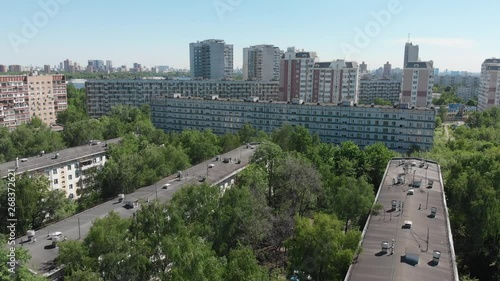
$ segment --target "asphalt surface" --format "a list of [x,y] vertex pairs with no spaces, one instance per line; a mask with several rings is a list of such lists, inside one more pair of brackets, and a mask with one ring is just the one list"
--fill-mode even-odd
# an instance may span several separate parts
[[[208,170],[208,176],[205,182],[212,184],[218,182],[247,165],[255,150],[243,146],[225,154],[221,155],[221,159],[228,158],[236,159],[241,158],[241,164],[236,164],[235,160],[231,163],[224,163],[221,161],[215,161],[215,158],[192,167],[182,172],[184,176],[181,181],[177,181],[176,174],[163,179],[154,185],[141,188],[133,193],[126,196],[124,202],[119,202],[117,198],[102,204],[57,223],[48,226],[35,232],[36,242],[28,242],[27,235],[17,239],[16,247],[23,247],[28,250],[31,255],[31,259],[28,265],[29,268],[38,273],[45,273],[55,268],[53,260],[58,256],[58,248],[51,248],[52,242],[48,236],[49,233],[60,232],[69,240],[74,240],[83,239],[88,233],[95,219],[105,217],[109,212],[114,211],[124,218],[130,217],[140,208],[130,209],[125,208],[125,201],[132,199],[138,199],[141,201],[153,200],[157,199],[162,202],[169,201],[175,193],[187,183],[191,183],[202,184],[199,181],[200,177],[206,176]],[[161,187],[168,182],[170,185],[166,190]],[[209,164],[214,164],[213,168],[209,168]]]

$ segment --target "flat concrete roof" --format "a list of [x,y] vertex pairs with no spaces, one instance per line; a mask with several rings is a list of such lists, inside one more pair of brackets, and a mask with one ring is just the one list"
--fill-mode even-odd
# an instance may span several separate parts
[[408,110],[431,111],[435,111],[435,108],[417,107],[402,108],[399,106],[374,105],[358,104],[350,106],[345,106],[340,103],[327,103],[317,102],[319,103],[304,102],[301,104],[290,101],[268,100],[261,99],[259,98],[257,102],[253,101],[247,101],[244,99],[237,99],[231,98],[217,97],[217,99],[210,97],[213,96],[219,96],[217,95],[209,95],[209,97],[202,97],[184,96],[180,94],[176,94],[181,96],[174,97],[171,95],[156,96],[151,99],[154,100],[160,101],[167,100],[190,100],[207,101],[230,102],[248,103],[249,104],[253,103],[256,104],[284,104],[297,105],[320,106],[334,107],[345,108],[372,108],[395,109]]
[[[56,166],[69,162],[74,161],[95,155],[104,153],[107,148],[104,144],[116,144],[120,142],[121,138],[114,139],[103,141],[98,141],[101,143],[94,145],[87,145],[69,148],[44,154],[43,156],[37,156],[25,158],[19,157],[19,166],[16,172],[17,174],[21,174],[27,172],[37,171]],[[7,176],[9,170],[14,170],[16,167],[16,160],[0,164],[0,177],[4,177]],[[59,153],[59,157],[55,159],[56,153]],[[24,162],[20,159],[25,159],[28,160]]]
[[[204,182],[211,184],[219,183],[247,166],[255,150],[242,146],[234,150],[221,155],[221,159],[228,158],[237,159],[241,159],[241,164],[234,161],[228,163],[224,163],[213,158],[207,161],[191,167],[183,171],[183,178],[179,182],[175,174],[161,180],[155,184],[141,188],[130,194],[126,194],[124,202],[119,202],[117,197],[111,200],[56,223],[47,226],[36,231],[36,243],[29,242],[27,236],[19,237],[16,241],[16,247],[23,247],[30,253],[31,258],[27,265],[29,268],[38,273],[43,274],[47,273],[55,269],[54,259],[59,255],[59,249],[50,247],[52,242],[48,236],[49,233],[60,232],[69,240],[80,240],[85,238],[89,231],[95,219],[104,217],[112,211],[117,212],[122,218],[130,218],[139,208],[129,209],[125,208],[125,202],[131,199],[138,200],[144,204],[149,200],[152,201],[157,199],[161,202],[169,201],[175,193],[187,184],[203,184],[200,181],[201,177],[209,175]],[[162,187],[165,183],[169,183],[168,188],[164,189]],[[211,168],[209,164],[215,164]]]
[[[415,280],[458,281],[458,276],[451,232],[446,204],[444,197],[443,184],[439,165],[434,162],[411,158],[395,158],[389,162],[384,178],[375,201],[385,208],[377,215],[371,215],[363,232],[363,239],[361,243],[362,251],[351,266],[345,280],[399,280],[410,281]],[[441,255],[438,263],[433,262],[433,251],[439,251]],[[389,248],[386,252],[382,250],[382,241],[387,241]],[[401,184],[392,184],[399,176],[405,182]],[[431,217],[431,209],[436,207],[436,215]],[[403,226],[411,220],[411,228]],[[397,201],[396,208],[393,208],[392,200]],[[412,258],[418,258],[418,263],[411,262]],[[394,251],[390,248],[394,238]],[[413,195],[408,191],[413,188]],[[420,183],[420,187],[412,186]]]

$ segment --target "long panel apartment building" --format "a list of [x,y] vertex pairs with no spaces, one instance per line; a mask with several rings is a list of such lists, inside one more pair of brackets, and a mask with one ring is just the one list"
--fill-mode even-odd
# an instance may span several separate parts
[[58,112],[63,111],[67,108],[67,99],[66,80],[64,75],[10,75],[6,76],[0,76],[0,125],[13,129],[22,124],[29,122],[32,117],[39,117],[46,125],[55,124]]
[[401,89],[401,81],[394,80],[390,79],[377,79],[361,78],[359,85],[359,103],[364,104],[369,104],[374,103],[377,98],[383,99],[389,101],[393,103],[397,103],[400,99]]
[[205,81],[191,80],[186,81],[180,80],[138,80],[127,79],[123,80],[90,80],[85,83],[87,98],[88,113],[93,118],[98,118],[110,112],[111,108],[118,105],[126,105],[138,107],[144,104],[149,104],[153,97],[179,93],[184,96],[201,97],[208,95],[217,95],[222,98],[242,99],[254,96],[264,99],[270,99],[277,100],[279,91],[279,82],[275,81],[215,81],[203,80]]
[[305,103],[301,100],[295,100],[291,102],[259,101],[257,97],[245,100],[223,100],[215,96],[203,99],[199,98],[188,98],[177,94],[170,97],[155,97],[151,104],[153,122],[155,126],[168,132],[189,129],[203,130],[209,128],[216,134],[235,133],[247,122],[257,129],[269,132],[279,128],[286,123],[295,126],[301,125],[309,129],[312,134],[318,134],[322,141],[338,144],[350,140],[362,147],[383,141],[390,149],[403,152],[416,148],[427,150],[432,147],[434,131],[435,110],[425,108],[410,108],[403,106],[397,108],[384,106],[353,106],[353,102],[344,102],[343,106],[328,104],[317,104]]

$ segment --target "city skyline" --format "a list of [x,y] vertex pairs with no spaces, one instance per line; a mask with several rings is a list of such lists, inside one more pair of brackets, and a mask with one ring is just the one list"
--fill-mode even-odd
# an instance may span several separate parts
[[[417,2],[406,0],[367,2],[362,5],[340,2],[318,1],[309,6],[297,1],[288,1],[286,7],[282,2],[210,0],[195,0],[172,3],[149,1],[149,5],[136,2],[107,1],[103,3],[93,0],[82,2],[67,0],[43,0],[10,3],[8,13],[4,18],[4,39],[0,45],[0,50],[4,56],[0,59],[0,63],[40,66],[48,64],[52,66],[68,58],[83,65],[90,59],[112,60],[115,66],[126,65],[130,67],[135,61],[147,66],[168,65],[174,68],[189,69],[189,43],[209,39],[221,39],[234,46],[234,68],[243,68],[243,48],[263,44],[272,44],[283,50],[291,46],[308,51],[316,51],[321,61],[325,62],[342,59],[368,63],[368,69],[376,69],[383,66],[387,61],[395,68],[402,68],[404,47],[410,33],[410,41],[420,46],[419,56],[421,60],[433,60],[435,68],[474,72],[479,73],[484,59],[498,56],[495,49],[499,44],[499,39],[495,38],[495,27],[489,23],[500,3],[492,2],[480,15],[469,12],[477,8],[477,4],[464,1],[454,2]],[[456,17],[468,20],[455,21]]]

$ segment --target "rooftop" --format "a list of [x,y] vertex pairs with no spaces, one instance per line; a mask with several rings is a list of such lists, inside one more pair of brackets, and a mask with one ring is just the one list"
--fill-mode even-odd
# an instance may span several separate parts
[[[345,103],[334,104],[332,103],[314,103],[304,102],[303,100],[296,100],[288,102],[286,101],[262,100],[258,99],[257,97],[253,97],[245,99],[241,99],[221,98],[216,95],[209,96],[205,97],[199,97],[183,96],[180,94],[172,94],[174,95],[158,96],[152,98],[155,100],[172,99],[195,100],[213,100],[231,102],[251,102],[264,104],[268,103],[277,104],[296,104],[300,101],[300,104],[304,105],[315,106],[345,107],[371,108],[392,109],[398,109],[400,108],[392,106],[374,105],[364,105],[358,104],[350,106]],[[434,111],[434,108],[417,107],[412,110],[419,110],[423,111],[426,110],[430,111]],[[400,109],[408,110],[413,108],[402,108]]]
[[418,62],[408,62],[405,66],[405,68],[432,68],[432,64],[430,62],[420,61]]
[[[394,158],[389,163],[384,177],[375,201],[385,208],[377,215],[371,215],[363,231],[362,252],[351,266],[345,280],[401,280],[410,281],[415,280],[458,281],[458,276],[447,208],[444,195],[442,179],[439,165],[435,162],[411,158]],[[386,250],[382,249],[386,241]],[[440,259],[434,259],[438,254]]]
[[151,79],[151,77],[142,77],[144,78],[130,79],[90,79],[86,80],[86,84],[91,83],[125,83],[136,82],[141,83],[145,82],[168,83],[166,82],[173,83],[182,84],[187,83],[210,84],[274,84],[278,85],[280,81],[250,81],[238,80],[240,81],[232,80],[196,80],[188,79],[190,80],[169,79],[165,78],[159,79]]
[[[16,172],[18,174],[45,169],[49,167],[57,166],[66,163],[105,152],[107,148],[106,143],[111,144],[116,144],[120,142],[121,138],[120,138],[99,142],[95,141],[91,144],[66,149],[28,158],[19,158],[19,166]],[[16,160],[0,164],[0,177],[4,177],[7,176],[9,170],[14,170],[16,167]],[[58,152],[58,158],[55,157]]]

